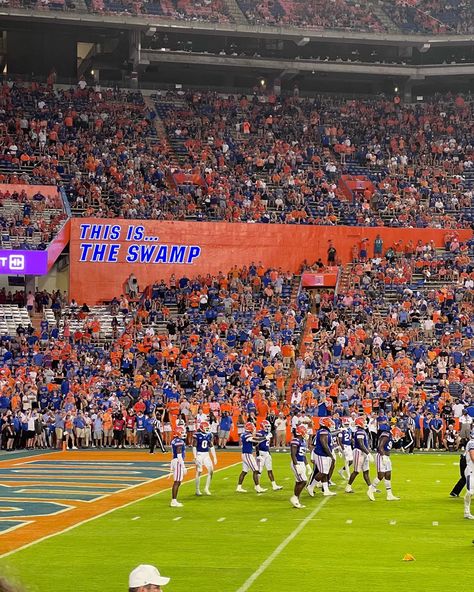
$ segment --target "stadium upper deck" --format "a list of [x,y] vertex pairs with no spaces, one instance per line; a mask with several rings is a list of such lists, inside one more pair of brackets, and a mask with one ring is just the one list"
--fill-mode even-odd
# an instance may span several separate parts
[[312,29],[327,29],[379,33],[387,32],[418,33],[474,33],[474,24],[472,6],[468,0],[400,0],[363,3],[356,0],[314,0],[310,2],[303,0],[203,0],[196,2],[189,0],[89,0],[78,2],[67,0],[0,0],[0,5],[15,8],[57,11],[82,12],[86,11],[102,15],[120,15],[195,21],[273,26],[285,26]]

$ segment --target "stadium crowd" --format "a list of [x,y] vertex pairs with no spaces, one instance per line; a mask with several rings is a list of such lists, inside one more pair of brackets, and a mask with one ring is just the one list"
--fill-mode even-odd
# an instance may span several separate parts
[[[214,220],[301,224],[329,224],[465,228],[472,224],[472,195],[473,149],[468,137],[472,128],[472,103],[460,96],[437,97],[422,104],[410,105],[387,99],[346,99],[320,96],[310,100],[296,96],[281,98],[270,96],[222,96],[212,92],[162,93],[154,98],[156,111],[146,104],[140,93],[127,93],[89,88],[81,80],[76,88],[56,91],[49,87],[4,84],[1,91],[3,140],[0,150],[1,177],[0,181],[62,183],[76,212],[103,217]],[[371,181],[372,190],[345,195],[342,185],[345,174],[358,174]]]
[[[363,31],[373,33],[387,32],[389,26],[383,17],[383,14],[404,33],[451,33],[468,34],[474,32],[474,25],[472,7],[469,0],[381,0],[370,3],[363,3],[356,0],[314,0],[310,2],[303,0],[236,0],[239,7],[249,24],[272,26],[294,26],[303,28]],[[120,14],[124,16],[161,17],[177,20],[204,21],[227,23],[233,20],[225,0],[85,0],[87,11],[100,14]],[[19,7],[28,9],[77,11],[83,8],[71,0],[0,0],[0,6]]]
[[[474,274],[468,245],[461,244],[454,233],[446,237],[446,252],[440,253],[429,244],[361,245],[342,281],[347,282],[338,293],[298,290],[299,277],[255,263],[214,277],[181,278],[171,277],[169,283],[157,282],[138,297],[123,295],[110,303],[112,314],[126,318],[126,329],[107,344],[99,340],[90,308],[71,301],[67,307],[64,294],[38,296],[40,306],[54,301],[59,310],[68,309],[65,320],[59,311],[56,325],[43,320],[40,331],[20,327],[15,338],[2,336],[0,353],[2,357],[0,410],[2,443],[6,449],[42,447],[146,446],[155,428],[161,430],[165,444],[169,444],[174,426],[185,425],[189,442],[199,422],[208,419],[218,447],[226,447],[230,437],[242,432],[246,421],[270,420],[277,449],[284,448],[293,427],[306,422],[311,432],[320,417],[331,415],[338,425],[362,412],[369,418],[369,430],[376,435],[381,418],[388,419],[399,434],[399,446],[456,450],[468,435],[474,417],[472,324]],[[84,328],[71,333],[67,314],[82,319]]]
[[467,0],[397,0],[383,2],[383,9],[389,16],[405,33],[451,33],[468,34],[474,32],[474,16],[471,2]]

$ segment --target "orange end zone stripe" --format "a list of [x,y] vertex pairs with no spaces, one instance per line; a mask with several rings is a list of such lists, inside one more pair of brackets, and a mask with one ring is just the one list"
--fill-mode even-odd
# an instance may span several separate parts
[[[84,522],[129,504],[171,488],[172,481],[162,476],[152,480],[109,495],[94,502],[77,506],[56,516],[27,517],[24,521],[32,521],[23,527],[0,536],[0,558],[24,547],[72,528]],[[108,454],[100,452],[92,453],[85,452],[75,453],[66,452],[64,453],[54,453],[54,457],[61,460],[70,459],[88,461],[95,460],[99,462],[106,460],[114,460],[118,462],[126,460],[135,461],[151,460],[149,454],[141,453]],[[218,471],[233,465],[241,460],[241,454],[232,452],[227,452],[218,456]],[[25,458],[8,460],[6,465],[2,462],[0,466],[12,466],[26,462]],[[152,461],[170,461],[170,454],[155,456]],[[184,481],[190,481],[194,476],[194,471],[189,469]],[[34,457],[34,459],[51,457],[51,453]],[[67,501],[67,505],[74,505],[79,502]]]

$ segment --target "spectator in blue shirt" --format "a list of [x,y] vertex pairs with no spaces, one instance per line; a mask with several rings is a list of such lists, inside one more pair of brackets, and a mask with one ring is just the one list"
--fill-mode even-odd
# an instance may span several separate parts
[[438,413],[436,413],[435,417],[429,421],[429,426],[431,431],[432,437],[432,443],[433,449],[441,449],[443,445],[442,444],[442,430],[443,422]]
[[219,426],[218,441],[218,448],[226,448],[226,446],[230,436],[230,432],[232,425],[232,419],[227,412],[223,411]]

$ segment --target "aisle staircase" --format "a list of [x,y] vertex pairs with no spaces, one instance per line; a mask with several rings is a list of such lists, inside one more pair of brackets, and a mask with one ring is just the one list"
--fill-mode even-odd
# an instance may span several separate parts
[[151,97],[147,96],[144,99],[145,105],[150,112],[155,112],[156,116],[153,120],[153,125],[156,132],[157,139],[162,147],[164,152],[167,156],[172,166],[179,169],[179,159],[171,143],[164,124],[159,114],[155,108],[155,102]]
[[401,29],[393,22],[389,16],[383,9],[379,4],[377,0],[371,0],[369,9],[378,19],[390,33],[402,33]]
[[236,0],[224,0],[224,2],[227,7],[228,12],[232,20],[237,24],[243,24],[247,26],[248,22],[244,14],[240,8]]

